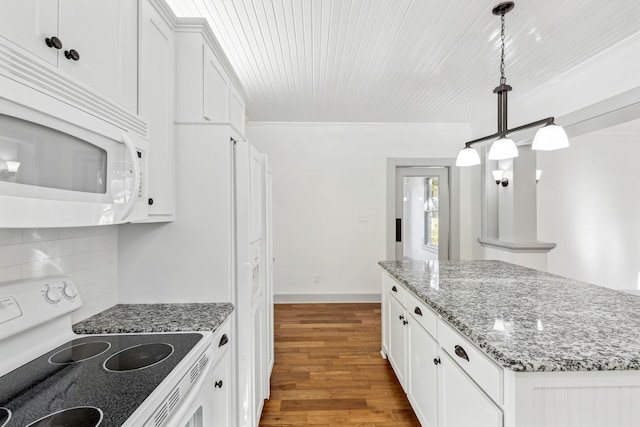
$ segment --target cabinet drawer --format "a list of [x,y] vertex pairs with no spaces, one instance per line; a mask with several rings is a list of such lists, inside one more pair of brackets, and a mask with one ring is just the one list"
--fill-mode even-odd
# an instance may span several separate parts
[[385,291],[393,296],[405,307],[405,301],[407,290],[401,285],[389,276],[385,274]]
[[421,324],[426,331],[434,338],[437,336],[436,333],[437,316],[435,312],[424,303],[411,293],[407,292],[405,299],[405,305],[406,309],[417,322]]
[[231,332],[231,323],[228,317],[223,324],[218,328],[214,334],[212,343],[213,341],[214,360],[213,365],[216,365],[232,345],[231,340],[232,337]]
[[490,360],[484,353],[462,336],[450,326],[439,318],[437,326],[438,341],[442,347],[451,357],[493,400],[499,404],[503,404],[503,369]]

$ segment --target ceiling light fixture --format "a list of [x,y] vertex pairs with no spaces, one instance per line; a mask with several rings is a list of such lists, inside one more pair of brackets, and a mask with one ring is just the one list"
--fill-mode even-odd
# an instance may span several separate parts
[[465,143],[465,147],[460,151],[456,160],[456,166],[471,166],[480,164],[480,156],[471,145],[496,138],[490,149],[488,159],[493,160],[503,160],[518,157],[518,151],[514,141],[506,136],[526,129],[545,125],[535,135],[532,146],[533,150],[552,150],[569,147],[567,135],[562,128],[554,123],[554,117],[550,117],[511,129],[507,128],[507,94],[513,88],[506,84],[505,71],[505,15],[514,8],[514,3],[509,1],[498,4],[493,8],[492,13],[501,17],[501,50],[500,73],[500,84],[492,91],[497,94],[498,100],[497,123],[498,131],[494,134],[473,140]]

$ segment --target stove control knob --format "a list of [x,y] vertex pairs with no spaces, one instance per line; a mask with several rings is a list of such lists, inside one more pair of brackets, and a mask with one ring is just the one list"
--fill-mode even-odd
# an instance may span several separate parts
[[54,288],[48,287],[44,293],[45,299],[50,303],[55,304],[59,302],[62,297],[62,295],[59,289],[58,288]]
[[62,292],[64,296],[65,297],[70,300],[73,300],[78,294],[77,288],[72,284],[70,283],[64,282],[64,286]]

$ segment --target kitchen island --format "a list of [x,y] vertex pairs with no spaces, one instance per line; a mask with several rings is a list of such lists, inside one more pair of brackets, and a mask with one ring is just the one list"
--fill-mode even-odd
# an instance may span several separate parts
[[458,425],[491,426],[633,426],[640,425],[640,320],[640,297],[499,261],[384,261],[379,263],[383,269],[383,356],[388,357],[418,416],[424,425],[454,427]]

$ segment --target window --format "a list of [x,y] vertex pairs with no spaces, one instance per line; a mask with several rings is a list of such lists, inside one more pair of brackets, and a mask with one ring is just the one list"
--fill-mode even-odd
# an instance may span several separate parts
[[425,178],[424,217],[424,239],[423,244],[437,249],[438,245],[438,195],[439,183],[437,177],[432,177],[428,178]]

